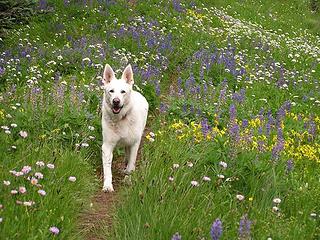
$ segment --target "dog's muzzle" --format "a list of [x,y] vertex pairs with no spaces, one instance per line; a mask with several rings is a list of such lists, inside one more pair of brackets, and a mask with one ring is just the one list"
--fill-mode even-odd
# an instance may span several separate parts
[[123,106],[120,106],[120,99],[118,98],[114,98],[112,102],[113,103],[112,108],[113,113],[116,114],[120,113],[121,110]]

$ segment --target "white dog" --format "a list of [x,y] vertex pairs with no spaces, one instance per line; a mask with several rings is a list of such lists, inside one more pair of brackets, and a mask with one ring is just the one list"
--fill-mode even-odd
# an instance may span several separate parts
[[105,67],[103,77],[104,87],[104,91],[102,109],[102,132],[103,136],[102,155],[104,178],[103,191],[108,192],[114,191],[112,183],[112,173],[111,168],[114,148],[118,145],[124,146],[127,164],[125,171],[126,174],[130,174],[135,168],[135,164],[138,150],[146,123],[148,112],[148,103],[144,97],[140,93],[133,90],[132,87],[134,83],[131,65],[128,65],[123,72],[121,79],[116,79],[114,72],[108,64]]

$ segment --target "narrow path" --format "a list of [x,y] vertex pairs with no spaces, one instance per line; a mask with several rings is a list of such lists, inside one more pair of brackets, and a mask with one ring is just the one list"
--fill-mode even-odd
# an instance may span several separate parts
[[100,185],[98,190],[91,200],[90,204],[90,208],[82,213],[79,222],[80,234],[84,239],[91,240],[100,240],[105,239],[106,236],[104,236],[103,230],[112,228],[112,222],[113,214],[118,198],[118,194],[120,190],[124,176],[121,170],[124,169],[125,165],[121,156],[120,158],[115,161],[112,167],[113,175],[113,183],[115,192],[109,193],[102,192],[102,177],[103,175],[101,169],[98,169],[97,174],[99,179]]

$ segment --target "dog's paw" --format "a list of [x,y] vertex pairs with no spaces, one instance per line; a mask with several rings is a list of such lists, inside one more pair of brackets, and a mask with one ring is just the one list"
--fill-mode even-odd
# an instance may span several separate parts
[[103,186],[102,191],[105,192],[114,192],[114,187],[113,189],[112,183],[111,185],[107,185]]

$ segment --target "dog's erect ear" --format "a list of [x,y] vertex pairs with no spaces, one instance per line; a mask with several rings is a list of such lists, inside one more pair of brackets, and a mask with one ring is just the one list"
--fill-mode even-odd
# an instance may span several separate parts
[[125,69],[122,75],[122,79],[126,81],[128,84],[132,84],[134,83],[133,74],[132,68],[130,64],[125,68]]
[[103,75],[103,83],[106,84],[110,83],[112,79],[116,78],[115,77],[114,71],[113,70],[109,64],[106,64],[105,67]]

